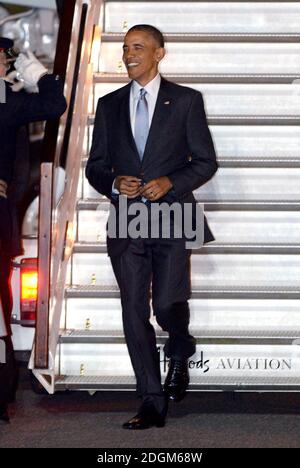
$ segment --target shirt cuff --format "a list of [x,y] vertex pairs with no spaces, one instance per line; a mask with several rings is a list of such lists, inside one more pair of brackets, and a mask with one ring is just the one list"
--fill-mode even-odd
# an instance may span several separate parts
[[112,186],[112,194],[119,195],[120,193],[118,189],[114,187],[116,186],[115,185],[116,179],[114,179]]

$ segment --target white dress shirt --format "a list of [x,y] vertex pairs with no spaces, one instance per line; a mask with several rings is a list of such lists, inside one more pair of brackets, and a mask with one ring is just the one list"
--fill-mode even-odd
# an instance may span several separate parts
[[131,86],[130,93],[130,119],[132,132],[134,136],[135,123],[136,111],[138,100],[140,96],[140,90],[145,88],[146,93],[145,98],[147,102],[148,106],[149,122],[149,130],[150,128],[155,108],[161,81],[161,77],[159,73],[146,85],[142,87],[137,81],[133,81]]
[[[133,81],[131,86],[130,93],[130,100],[129,104],[130,108],[130,120],[132,132],[134,136],[135,121],[136,111],[138,100],[140,96],[140,89],[145,89],[146,91],[145,99],[146,99],[148,105],[149,123],[149,130],[150,128],[155,108],[161,81],[161,77],[159,73],[145,86],[140,85],[137,81]],[[115,180],[112,186],[112,194],[119,194],[119,191],[115,187]]]

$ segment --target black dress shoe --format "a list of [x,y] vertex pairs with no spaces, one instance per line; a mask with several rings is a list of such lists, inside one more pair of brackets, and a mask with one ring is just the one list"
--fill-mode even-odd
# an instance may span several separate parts
[[189,384],[188,360],[177,360],[171,359],[169,364],[169,368],[168,373],[165,380],[164,387],[165,392],[166,392],[171,400],[178,402],[182,400],[186,394],[187,389]]
[[165,417],[157,412],[154,405],[148,405],[144,408],[143,405],[137,415],[132,418],[128,421],[124,423],[122,427],[125,429],[138,430],[147,429],[154,426],[157,427],[165,427]]
[[0,409],[0,424],[7,423],[9,423],[10,420],[8,412],[6,406],[1,406]]

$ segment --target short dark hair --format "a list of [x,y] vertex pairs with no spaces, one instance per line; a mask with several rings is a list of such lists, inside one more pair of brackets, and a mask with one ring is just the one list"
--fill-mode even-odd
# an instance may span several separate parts
[[164,38],[162,32],[154,26],[146,24],[138,24],[133,26],[128,30],[126,34],[127,34],[134,31],[143,31],[147,32],[152,35],[152,36],[159,45],[159,47],[164,47]]

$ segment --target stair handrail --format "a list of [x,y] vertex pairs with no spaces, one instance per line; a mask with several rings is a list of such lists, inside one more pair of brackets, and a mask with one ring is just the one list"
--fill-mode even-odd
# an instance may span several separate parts
[[[62,149],[66,143],[64,137],[68,122],[68,112],[60,120],[52,178],[49,185],[49,175],[45,178],[45,171],[49,174],[49,164],[42,165],[41,182],[41,206],[39,222],[40,226],[51,226],[51,236],[47,250],[45,246],[45,230],[41,229],[39,233],[39,273],[37,319],[36,327],[35,342],[29,366],[39,379],[39,369],[43,369],[45,374],[52,375],[55,369],[55,359],[59,333],[67,271],[67,265],[72,251],[74,240],[74,219],[77,197],[77,189],[79,180],[85,133],[88,117],[89,97],[93,81],[93,67],[91,62],[93,37],[95,26],[99,21],[102,0],[76,0],[65,84],[65,94],[68,104],[73,104],[71,111],[71,123],[69,131],[65,161],[65,178],[62,193],[57,197],[58,178],[62,176],[59,170]],[[52,194],[49,202],[49,190]]]

